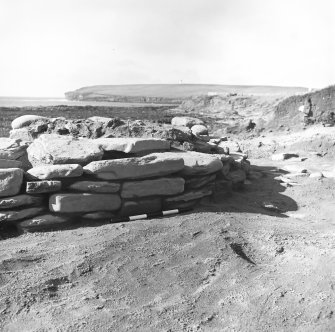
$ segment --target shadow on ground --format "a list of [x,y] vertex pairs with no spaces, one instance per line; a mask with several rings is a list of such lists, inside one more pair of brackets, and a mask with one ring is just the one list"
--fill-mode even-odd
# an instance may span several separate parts
[[[292,211],[296,211],[298,207],[297,203],[291,198],[283,194],[287,188],[274,178],[287,172],[271,166],[256,166],[252,165],[251,169],[250,178],[242,185],[238,185],[231,193],[223,192],[217,192],[211,196],[202,199],[201,203],[196,205],[195,208],[185,214],[190,214],[198,212],[217,212],[250,213],[264,215],[274,216],[282,218],[289,218],[284,212]],[[81,227],[97,227],[108,223],[108,221],[85,221],[76,219],[73,223],[66,226],[55,227],[37,231],[50,231],[70,229],[75,229]],[[18,236],[23,233],[13,224],[4,224],[0,226],[0,240]]]

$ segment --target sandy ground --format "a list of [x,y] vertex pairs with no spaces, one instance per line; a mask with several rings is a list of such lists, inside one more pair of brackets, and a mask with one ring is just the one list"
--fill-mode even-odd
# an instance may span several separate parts
[[[0,331],[310,331],[335,331],[335,179],[299,177],[294,180],[298,185],[285,188],[275,177],[282,174],[278,169],[288,162],[274,162],[268,159],[252,160],[254,176],[243,190],[228,196],[215,197],[205,200],[201,206],[191,213],[170,217],[118,224],[92,225],[64,231],[27,234],[0,240]],[[309,167],[321,165],[333,166],[333,161],[315,156],[302,162],[294,160],[289,162]],[[265,210],[264,203],[274,205],[276,209]]]

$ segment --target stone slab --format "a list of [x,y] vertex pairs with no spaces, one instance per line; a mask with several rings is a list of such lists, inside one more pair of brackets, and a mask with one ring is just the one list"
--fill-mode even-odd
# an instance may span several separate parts
[[121,200],[119,196],[115,194],[102,194],[80,193],[62,193],[60,194],[54,194],[50,196],[49,201],[49,208],[51,212],[68,213],[80,213],[100,211],[114,211],[119,209],[121,205]]
[[58,165],[40,166],[29,169],[26,173],[28,179],[38,179],[42,180],[62,178],[67,178],[80,177],[83,173],[83,167],[78,164],[69,164],[65,165]]
[[37,215],[41,214],[45,211],[45,207],[30,207],[32,208],[28,208],[17,210],[4,210],[0,212],[0,222],[5,222],[3,221],[9,222],[16,221],[33,217]]
[[154,151],[165,151],[170,149],[170,142],[166,140],[161,139],[149,138],[130,138],[127,137],[123,138],[99,138],[93,141],[105,151],[120,151],[126,153],[140,153]]
[[0,169],[0,197],[12,196],[17,195],[20,191],[23,179],[23,175],[24,173],[22,169],[18,168],[9,168],[7,169]]
[[22,162],[18,160],[12,160],[4,159],[0,159],[0,169],[13,168],[22,168]]
[[171,124],[174,126],[184,126],[190,128],[195,125],[203,125],[204,123],[203,121],[197,118],[191,117],[174,117],[173,119],[172,117]]
[[103,193],[114,193],[118,192],[120,188],[120,184],[118,183],[109,182],[105,181],[80,181],[73,183],[67,187],[67,190],[74,191],[82,192]]
[[206,175],[214,173],[220,171],[223,167],[221,160],[215,155],[208,154],[199,152],[187,151],[189,152],[168,152],[165,154],[169,155],[182,158],[184,161],[184,168],[179,174],[183,176],[191,176]]
[[102,159],[103,151],[92,140],[86,139],[77,139],[71,136],[65,136],[54,134],[42,134],[27,148],[28,158],[33,166],[45,165],[68,164],[76,164],[85,165],[93,161]]
[[167,152],[165,153],[154,153],[143,157],[96,161],[91,163],[84,167],[84,173],[91,174],[98,178],[109,180],[132,179],[137,179],[151,177],[158,177],[167,175],[181,171],[184,167],[184,160],[179,156]]
[[43,201],[44,198],[40,196],[34,196],[24,194],[20,195],[0,198],[0,209],[9,209],[24,206],[33,206],[40,205],[44,202]]
[[27,182],[26,185],[26,191],[28,194],[32,194],[47,193],[57,192],[61,190],[62,185],[61,181],[53,180],[43,180],[41,181],[37,181]]
[[201,176],[187,178],[186,180],[185,187],[187,189],[195,189],[200,188],[213,181],[216,179],[216,175],[214,174],[211,175]]
[[67,216],[63,216],[50,214],[45,214],[37,216],[27,219],[19,223],[18,226],[24,231],[29,231],[27,232],[42,230],[51,230],[56,228],[57,229],[63,226],[65,226],[72,223],[72,219]]
[[15,160],[22,156],[22,155],[26,153],[27,145],[27,143],[17,139],[13,139],[4,137],[0,137],[0,159],[4,159]]
[[124,182],[122,186],[121,193],[121,198],[131,198],[151,196],[162,196],[175,195],[183,192],[184,188],[185,180],[180,177],[163,178],[140,181]]

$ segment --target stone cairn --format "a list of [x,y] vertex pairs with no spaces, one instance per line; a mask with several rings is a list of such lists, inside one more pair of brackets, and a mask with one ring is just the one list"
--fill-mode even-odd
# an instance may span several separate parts
[[[111,137],[115,130],[100,130],[101,136],[96,138],[75,137],[69,128],[71,125],[77,128],[85,122],[88,128],[97,128],[97,123],[108,128],[115,127],[116,119],[97,118],[84,120],[47,119],[38,116],[26,115],[13,120],[10,138],[0,138],[0,224],[14,224],[21,232],[58,229],[79,222],[101,221],[108,222],[114,218],[173,209],[190,208],[196,205],[205,197],[230,193],[233,188],[243,185],[250,167],[247,157],[241,153],[228,154],[220,139],[209,140],[204,126],[198,119],[186,118],[173,118],[171,126],[153,130],[160,133],[174,129],[182,133],[189,132],[189,142],[185,141],[185,135],[168,135],[164,138],[150,137]],[[185,151],[185,146],[201,146],[202,150],[208,144],[206,153],[195,151]],[[129,133],[129,122],[126,126]]]

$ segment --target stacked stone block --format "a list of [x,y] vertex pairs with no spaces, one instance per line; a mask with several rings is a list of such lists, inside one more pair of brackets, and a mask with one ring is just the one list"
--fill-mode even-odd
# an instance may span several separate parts
[[[249,169],[249,163],[243,154],[230,155],[175,151],[171,150],[169,142],[162,139],[140,138],[122,138],[78,139],[68,136],[48,134],[37,137],[29,146],[23,142],[6,139],[0,147],[1,156],[6,156],[0,163],[0,223],[13,223],[26,232],[43,229],[55,229],[84,221],[110,220],[116,217],[156,212],[163,210],[195,206],[203,198],[215,194],[226,193],[236,186],[243,184]],[[19,157],[14,148],[23,150],[30,165],[28,169],[14,157]],[[118,157],[114,152],[122,153],[122,158]]]

